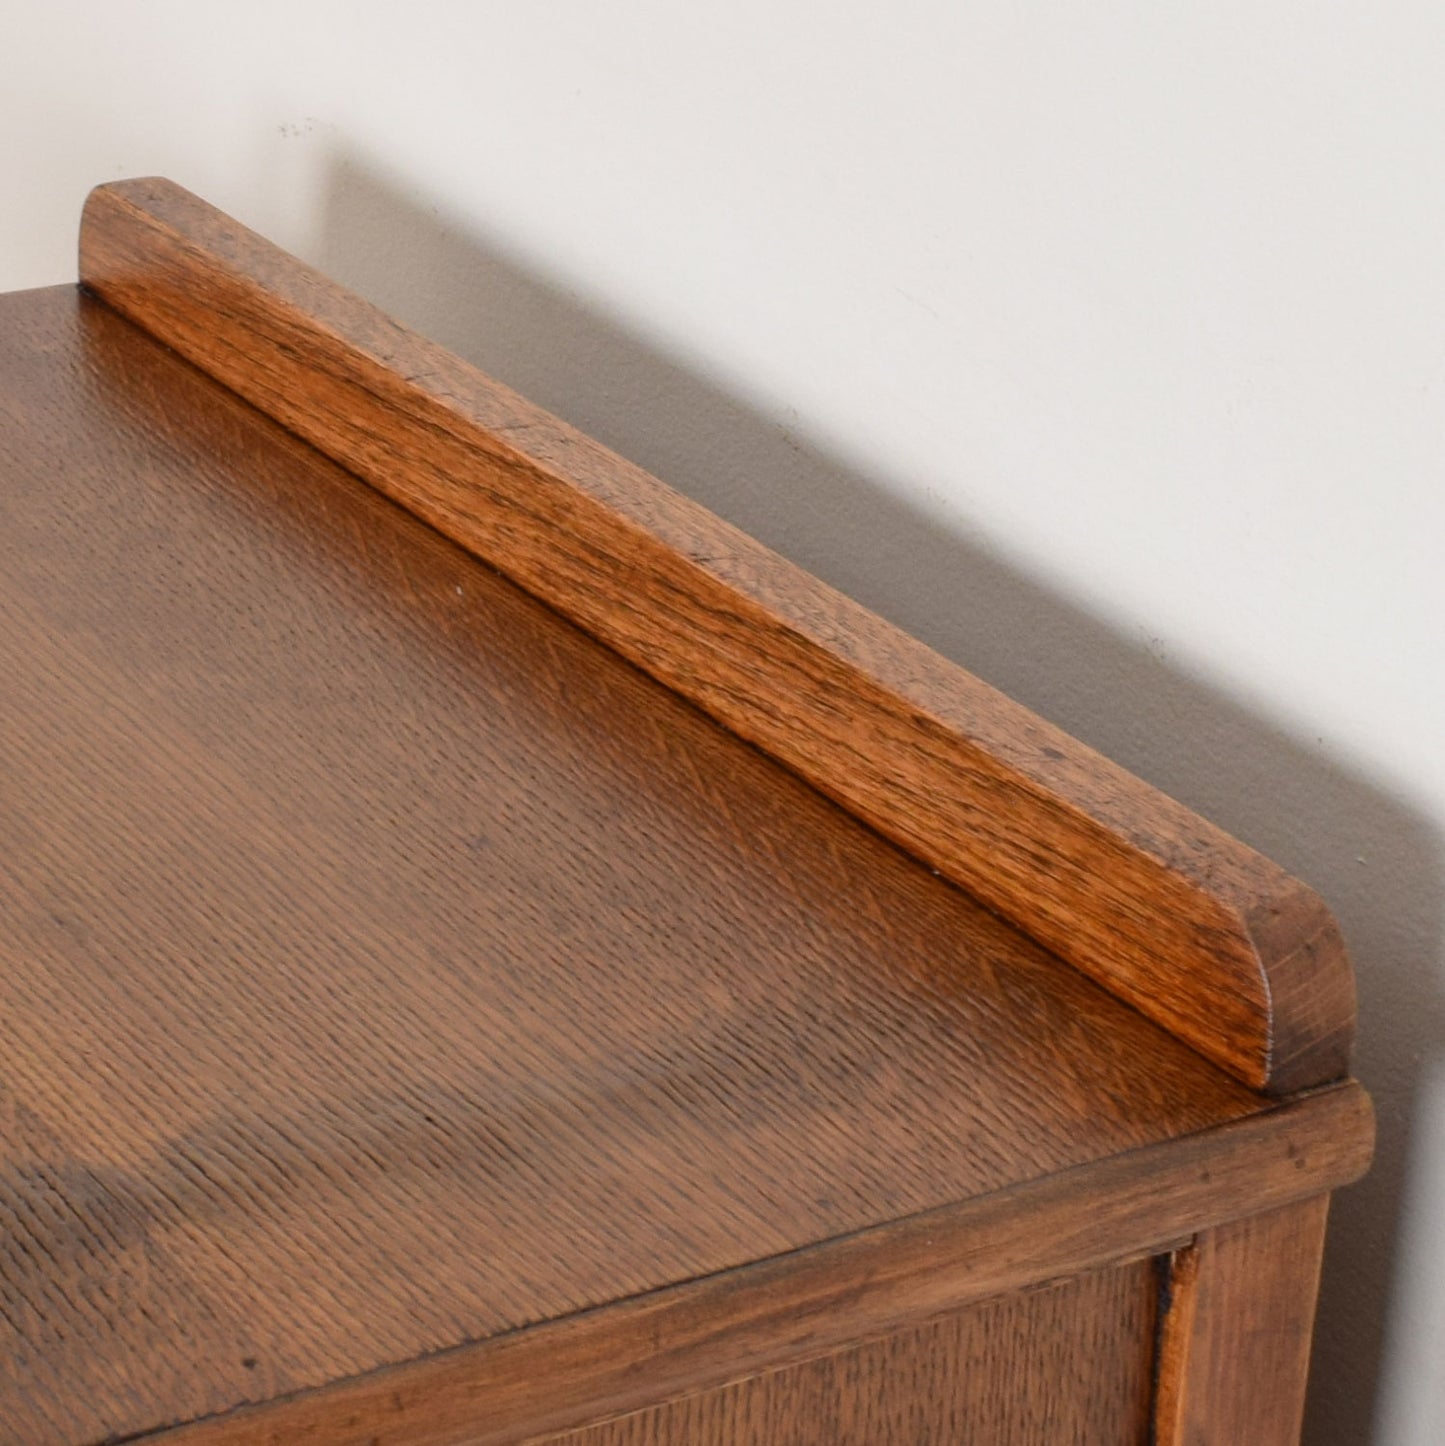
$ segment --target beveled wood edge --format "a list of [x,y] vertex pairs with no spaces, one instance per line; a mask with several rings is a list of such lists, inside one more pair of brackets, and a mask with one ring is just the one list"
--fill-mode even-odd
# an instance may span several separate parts
[[160,1446],[500,1446],[569,1429],[824,1354],[985,1299],[1172,1249],[1199,1230],[1314,1196],[1357,1178],[1367,1167],[1373,1143],[1373,1115],[1367,1095],[1349,1081],[1195,1135],[1150,1146],[832,1241],[292,1396],[142,1436]]
[[1281,1095],[1346,1075],[1355,1017],[1353,976],[1337,926],[1318,896],[1278,867],[662,483],[335,285],[171,182],[143,178],[97,187],[86,203],[79,244],[81,285],[167,345],[792,769],[836,801],[1251,1086]]

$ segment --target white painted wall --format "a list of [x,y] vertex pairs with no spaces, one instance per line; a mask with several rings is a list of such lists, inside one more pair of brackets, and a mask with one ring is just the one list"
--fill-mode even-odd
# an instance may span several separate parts
[[1438,5],[1284,0],[1016,5],[997,0],[740,0],[708,6],[642,0],[202,2],[198,0],[0,0],[0,287],[69,281],[78,211],[90,183],[127,174],[167,173],[548,404],[1270,853],[1318,886],[1339,912],[1357,956],[1364,1006],[1359,1068],[1381,1111],[1379,1166],[1335,1207],[1307,1441],[1316,1446],[1434,1446],[1445,1412],[1445,690],[1439,634],[1445,615],[1445,10]]

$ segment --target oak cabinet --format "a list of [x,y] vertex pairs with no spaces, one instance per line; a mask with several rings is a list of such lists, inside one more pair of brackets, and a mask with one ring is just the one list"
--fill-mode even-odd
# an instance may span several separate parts
[[434,1446],[550,1440],[593,1446],[891,1446],[1078,1441],[1279,1446],[1297,1437],[1328,1194],[1368,1164],[1370,1105],[1347,1071],[1354,1012],[1350,966],[1325,906],[1273,865],[622,460],[363,304],[168,182],[135,180],[93,192],[81,229],[81,284],[0,298],[0,1442]]

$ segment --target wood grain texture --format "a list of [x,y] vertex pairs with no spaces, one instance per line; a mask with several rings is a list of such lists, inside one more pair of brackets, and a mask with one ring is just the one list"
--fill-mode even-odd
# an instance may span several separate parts
[[[1304,1115],[1263,1113],[1256,1156],[1214,1129],[1267,1111],[1263,1101],[759,753],[96,301],[63,287],[0,301],[0,1148],[0,1417],[13,1441],[96,1441],[268,1400],[491,1338],[535,1342],[527,1327],[775,1257],[1171,1141],[1184,1170],[1243,1149],[1254,1167],[1230,1186],[1247,1199],[1307,1180],[1321,1190],[1356,1168],[1366,1131],[1352,1093],[1317,1103],[1339,1136],[1286,1164],[1278,1152]],[[1019,1279],[969,1243],[952,1275],[918,1254],[897,1257],[930,1279],[870,1298],[882,1261],[828,1285],[830,1319],[881,1330],[917,1308],[947,1309],[929,1281]],[[638,1374],[624,1316],[574,1372],[577,1401],[617,1397],[617,1370]],[[726,1286],[701,1318],[687,1374],[778,1341],[734,1316],[746,1348],[715,1337],[739,1295]],[[498,1387],[499,1413],[548,1413],[560,1392],[532,1361]],[[1163,1211],[1169,1234],[1199,1225]]]
[[160,1434],[155,1446],[506,1446],[799,1362],[1011,1291],[1170,1250],[1204,1221],[1232,1219],[1241,1209],[1271,1209],[1359,1176],[1368,1161],[1371,1133],[1368,1100],[1350,1083],[1186,1139],[1149,1147],[742,1268],[506,1335],[352,1381]]
[[1298,1446],[1303,1417],[1312,1335],[1329,1197],[1320,1195],[1202,1233],[1194,1244],[1174,1256],[1169,1306],[1163,1323],[1155,1440],[1161,1446]]
[[963,1446],[1143,1446],[1147,1434],[1152,1381],[1155,1286],[1151,1262],[1145,1261],[995,1301],[835,1354],[546,1440],[549,1446]]
[[1284,1093],[1345,1074],[1354,1016],[1352,977],[1336,925],[1315,894],[1280,869],[652,478],[349,295],[169,182],[141,179],[98,188],[86,206],[81,239],[82,283],[169,345],[791,768],[850,810],[1252,1086]]

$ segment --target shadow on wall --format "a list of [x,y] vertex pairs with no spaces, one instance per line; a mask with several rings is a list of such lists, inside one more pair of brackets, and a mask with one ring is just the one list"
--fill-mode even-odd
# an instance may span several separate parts
[[1380,1377],[1414,1110],[1422,1074],[1445,1049],[1445,898],[1445,848],[1427,822],[1404,805],[1170,665],[1144,639],[1130,640],[922,514],[890,490],[888,477],[866,477],[801,444],[784,430],[561,291],[480,236],[451,229],[429,205],[344,154],[331,164],[315,262],[332,277],[633,460],[1256,847],[1316,887],[1332,905],[1352,946],[1361,988],[1361,1040],[1356,1069],[1374,1095],[1379,1115],[1378,1155],[1368,1180],[1336,1197],[1325,1269],[1305,1440],[1313,1446],[1355,1446],[1369,1439]]

